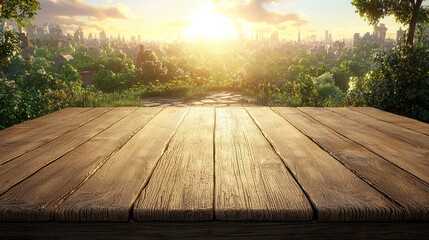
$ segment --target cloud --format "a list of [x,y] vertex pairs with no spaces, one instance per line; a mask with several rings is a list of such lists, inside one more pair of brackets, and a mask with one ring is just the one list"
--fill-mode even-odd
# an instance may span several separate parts
[[120,5],[104,7],[99,7],[90,5],[86,3],[81,0],[40,0],[42,11],[38,14],[47,14],[59,16],[82,16],[93,17],[99,20],[105,20],[109,18],[123,19],[127,17],[126,9]]
[[256,22],[270,24],[275,25],[285,23],[291,23],[295,26],[300,26],[304,25],[309,22],[300,15],[301,14],[295,13],[291,13],[276,11],[270,11],[266,9],[264,5],[270,4],[278,7],[279,3],[279,0],[250,0],[246,1],[240,0],[213,0],[214,4],[218,7],[218,10],[225,14],[243,19],[250,22]]
[[36,24],[41,25],[45,23],[55,23],[61,25],[66,31],[75,29],[79,26],[92,29],[98,30],[102,29],[105,21],[109,19],[114,19],[118,20],[131,18],[128,13],[128,9],[122,5],[111,5],[104,7],[94,6],[86,3],[82,0],[40,0],[41,5],[41,9],[38,13],[35,19],[36,20]]

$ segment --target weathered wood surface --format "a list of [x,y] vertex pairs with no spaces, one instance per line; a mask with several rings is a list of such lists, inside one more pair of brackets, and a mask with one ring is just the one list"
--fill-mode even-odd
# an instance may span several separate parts
[[429,136],[418,132],[389,123],[376,119],[365,114],[354,111],[347,108],[326,108],[329,110],[339,114],[349,119],[380,131],[389,135],[405,141],[412,144],[428,149],[429,147]]
[[50,114],[15,125],[8,128],[0,131],[0,143],[7,139],[12,137],[16,138],[17,136],[26,132],[32,131],[37,128],[46,128],[47,126],[51,126],[68,118],[72,118],[76,115],[92,109],[90,108],[65,108]]
[[215,151],[215,204],[215,211],[216,219],[223,221],[251,220],[256,221],[307,221],[312,220],[313,215],[311,206],[300,187],[288,171],[279,157],[271,147],[245,110],[240,108],[217,108],[216,112]]
[[422,181],[388,161],[365,148],[342,136],[330,129],[321,125],[315,120],[308,115],[295,108],[273,108],[277,113],[288,121],[307,136],[313,140],[326,151],[335,157],[348,168],[354,172],[369,184],[383,193],[391,199],[405,208],[404,216],[405,220],[426,221],[429,219],[429,186]]
[[374,118],[390,123],[409,129],[410,129],[423,134],[429,135],[429,124],[416,120],[402,116],[379,110],[379,109],[367,107],[351,107],[350,109],[361,113],[366,114]]
[[0,166],[0,193],[1,194],[28,177],[42,168],[55,161],[61,157],[89,140],[115,123],[128,114],[128,111],[125,112],[120,109],[115,109],[106,113],[102,118],[98,118],[73,131],[69,132],[34,150],[20,156]]
[[213,179],[214,175],[213,146],[214,112],[214,108],[192,108],[184,120],[169,144],[168,148],[156,167],[147,186],[146,186],[137,200],[134,207],[134,219],[142,221],[204,221],[213,220],[213,198],[214,184]]
[[390,161],[401,168],[409,172],[429,184],[429,148],[422,148],[404,141],[395,137],[390,136],[373,128],[367,126],[351,120],[338,114],[334,114],[330,111],[325,109],[308,107],[309,108],[298,108],[302,111],[310,115],[320,123],[332,129],[338,133],[350,139],[375,153],[380,156]]
[[[98,221],[126,222],[124,226],[137,227],[133,230],[155,236],[165,236],[181,232],[183,237],[192,236],[192,231],[199,223],[180,224],[176,221],[208,221],[199,225],[208,227],[209,231],[219,231],[217,237],[233,236],[234,225],[217,221],[240,221],[235,229],[243,229],[249,233],[236,236],[263,236],[264,230],[287,234],[288,229],[280,230],[280,226],[297,226],[296,232],[305,235],[305,231],[320,231],[337,227],[343,232],[359,230],[354,226],[368,227],[373,232],[381,233],[384,228],[378,229],[371,224],[341,225],[340,221],[400,221],[397,228],[405,231],[407,222],[429,222],[429,157],[427,124],[371,108],[245,108],[238,107],[216,108],[173,108],[115,108],[93,109],[70,108],[0,131],[0,222],[39,221],[63,221],[67,222]],[[307,221],[307,223],[267,223],[263,229],[241,221]],[[0,223],[0,228],[11,226],[7,236],[26,224],[15,223],[11,225]],[[37,223],[35,226],[53,226],[53,223]],[[231,230],[220,231],[220,227],[231,226]],[[414,228],[427,229],[427,225],[418,225]],[[67,230],[67,223],[56,225]],[[173,221],[158,224],[149,221]],[[337,221],[328,225],[323,221]],[[174,231],[175,225],[183,228]],[[0,231],[0,236],[5,236],[5,231]],[[393,227],[384,227],[389,232]]]
[[132,206],[149,178],[157,162],[164,152],[170,139],[181,121],[188,110],[187,108],[170,108],[164,110],[155,117],[125,145],[111,157],[109,161],[92,177],[63,203],[56,211],[55,219],[62,221],[106,221],[125,222],[129,220]]
[[273,146],[302,187],[316,208],[318,221],[383,221],[396,220],[400,219],[400,211],[395,205],[374,189],[369,186],[339,162],[322,149],[289,123],[268,108],[246,108],[249,112]]
[[127,116],[108,129],[46,167],[42,169],[5,193],[0,196],[0,220],[7,221],[42,221],[53,220],[53,215],[56,208],[98,170],[109,158],[113,154],[123,146],[135,132],[139,130],[159,109],[145,109],[123,108],[120,110],[126,112]]
[[27,129],[25,131],[16,135],[10,133],[1,137],[0,146],[0,164],[2,164],[53,140],[64,134],[73,130],[89,122],[108,111],[110,109],[101,108],[93,109],[86,111],[81,111],[81,109],[76,109],[73,111],[67,111],[61,115],[59,115],[57,120],[53,119],[54,115],[50,115],[42,120],[40,121],[36,121],[22,124],[21,129]]

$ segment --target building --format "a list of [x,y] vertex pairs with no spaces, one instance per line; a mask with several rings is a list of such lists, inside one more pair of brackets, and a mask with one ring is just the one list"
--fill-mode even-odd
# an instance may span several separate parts
[[50,23],[49,26],[49,34],[50,36],[55,38],[59,38],[63,36],[63,32],[60,26],[56,24]]
[[108,42],[108,38],[106,33],[104,30],[100,32],[99,35],[99,39],[101,43],[106,43]]
[[355,33],[353,37],[353,47],[354,47],[358,46],[361,40],[360,35],[360,33]]
[[79,45],[84,44],[84,34],[80,26],[75,32],[74,35],[73,39],[75,42],[75,43]]
[[397,32],[396,41],[398,43],[404,42],[405,41],[405,37],[406,31],[404,30],[402,30],[401,26],[400,28]]
[[38,30],[37,26],[33,25],[29,25],[26,27],[26,31],[29,38],[32,39],[36,38],[38,34],[37,33],[37,28]]
[[387,28],[385,25],[386,24],[379,23],[381,24],[376,24],[374,27],[374,32],[373,34],[376,41],[382,44],[385,42],[386,38],[386,34],[388,29]]
[[333,42],[332,35],[327,29],[325,32],[324,44],[325,43],[327,45],[332,43]]

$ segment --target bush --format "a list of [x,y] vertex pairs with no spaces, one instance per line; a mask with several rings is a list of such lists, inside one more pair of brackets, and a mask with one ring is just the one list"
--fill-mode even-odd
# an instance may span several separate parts
[[318,105],[321,106],[336,106],[343,105],[343,94],[341,90],[336,86],[329,83],[325,84],[322,84],[317,87],[318,99]]
[[425,44],[417,44],[419,45],[409,46],[405,45],[399,46],[395,49],[377,54],[374,60],[374,66],[365,87],[367,97],[367,101],[369,105],[385,110],[429,122],[429,46]]
[[314,106],[317,100],[317,91],[313,79],[310,75],[300,74],[295,82],[295,91],[298,95],[301,100],[302,104],[305,106]]

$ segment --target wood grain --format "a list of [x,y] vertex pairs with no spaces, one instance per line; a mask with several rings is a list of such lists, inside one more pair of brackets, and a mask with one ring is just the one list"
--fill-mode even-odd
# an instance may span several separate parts
[[94,239],[98,240],[103,239],[337,239],[341,240],[348,239],[395,239],[426,240],[429,233],[429,223],[418,223],[414,222],[408,223],[396,223],[350,222],[321,223],[313,222],[223,222],[211,221],[209,222],[155,222],[105,223],[60,223],[56,222],[36,223],[0,223],[0,239],[7,239]]
[[117,152],[82,186],[60,205],[60,207],[56,210],[55,219],[62,221],[104,221],[125,222],[130,219],[132,211],[132,206],[139,195],[143,187],[147,182],[157,162],[164,152],[169,141],[188,110],[188,108],[167,108],[162,111],[156,116],[124,146]]
[[[80,112],[68,115],[66,113],[67,118],[63,118],[59,115],[61,112],[51,117],[46,119],[54,121],[55,124],[45,121],[43,123],[39,122],[39,126],[33,129],[24,132],[20,134],[3,139],[0,143],[0,165],[12,159],[32,150],[57,138],[62,135],[75,129],[89,122],[110,110],[106,108],[98,108]],[[58,121],[52,120],[54,116],[58,116]]]
[[62,109],[53,113],[48,114],[31,120],[26,121],[22,123],[14,125],[8,128],[4,129],[0,131],[0,143],[11,137],[15,137],[19,135],[38,128],[42,127],[51,126],[56,124],[68,118],[72,118],[73,116],[81,113],[87,111],[91,110],[91,108],[76,108],[70,107],[68,108]]
[[135,219],[139,221],[202,221],[213,220],[214,164],[213,147],[214,115],[214,108],[191,108],[189,112],[173,137],[165,153],[160,160],[154,172],[147,185],[142,192],[135,204],[133,214]]
[[123,119],[90,140],[39,171],[5,193],[0,196],[0,221],[44,221],[53,220],[53,215],[56,208],[69,196],[94,174],[109,158],[113,154],[121,147],[157,113],[160,109],[148,108],[121,108],[132,113]]
[[421,148],[393,137],[374,129],[346,118],[325,109],[308,107],[310,108],[299,108],[299,109],[312,117],[322,124],[330,128],[340,134],[361,145],[393,163],[403,169],[409,172],[429,184],[429,149]]
[[409,129],[405,128],[389,123],[376,119],[365,114],[350,110],[349,108],[325,108],[343,116],[349,119],[367,126],[375,129],[379,131],[407,142],[424,148],[429,149],[429,136],[424,134],[413,131]]
[[286,121],[268,108],[256,108],[247,108],[247,109],[281,158],[309,197],[317,212],[317,221],[386,221],[398,219],[399,209],[391,202],[356,176],[335,159]]
[[426,135],[429,135],[429,124],[413,119],[398,115],[384,111],[375,108],[367,107],[350,107],[351,110],[359,112],[370,116],[377,119],[390,123],[409,129]]
[[420,221],[429,221],[429,186],[412,175],[386,160],[365,148],[342,136],[330,129],[320,124],[314,119],[295,108],[274,108],[274,110],[302,132],[310,138],[317,142],[324,150],[328,152],[372,186],[392,199],[403,207],[405,220]]
[[20,156],[0,166],[0,195],[18,183],[22,181],[42,168],[53,162],[82,144],[86,142],[118,121],[130,113],[130,109],[125,109],[117,108],[104,114],[104,115],[80,127],[57,138],[50,142]]
[[312,208],[305,195],[284,165],[282,161],[272,148],[248,114],[244,108],[217,108],[216,113],[215,152],[215,216],[217,220],[226,221],[309,221],[313,218]]

